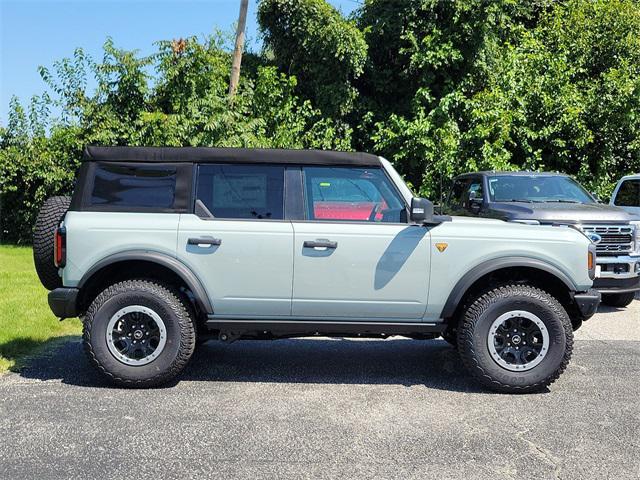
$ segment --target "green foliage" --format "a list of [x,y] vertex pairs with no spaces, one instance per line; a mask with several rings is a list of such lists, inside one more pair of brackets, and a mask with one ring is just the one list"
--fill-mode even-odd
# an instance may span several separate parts
[[636,3],[624,0],[579,1],[573,0],[559,5],[552,11],[543,15],[537,27],[523,34],[518,45],[505,48],[500,56],[494,58],[485,88],[470,99],[470,126],[468,137],[474,141],[474,148],[466,154],[470,156],[486,147],[489,155],[477,156],[485,160],[501,157],[507,159],[514,167],[564,171],[576,175],[578,179],[604,198],[608,197],[617,179],[623,174],[640,170],[639,134],[640,126],[637,114],[640,104],[640,9]]
[[605,199],[620,175],[640,169],[637,114],[640,89],[640,6],[631,0],[571,0],[564,2],[485,1],[465,0],[453,2],[368,0],[359,13],[358,26],[365,31],[369,52],[365,73],[358,82],[364,111],[360,116],[370,122],[357,135],[357,147],[377,151],[394,160],[399,170],[427,196],[439,198],[441,182],[458,173],[480,169],[512,170],[519,169],[555,170],[571,173]]
[[[620,175],[640,170],[640,5],[635,0],[393,0],[367,0],[348,20],[324,0],[260,0],[258,17],[265,42],[261,54],[245,54],[238,93],[231,101],[227,95],[231,56],[231,39],[222,34],[159,42],[155,54],[142,58],[134,51],[121,50],[108,38],[101,61],[89,57],[81,50],[39,71],[51,94],[33,98],[26,108],[13,98],[5,127],[0,127],[0,230],[4,241],[28,241],[36,210],[49,195],[69,193],[84,144],[122,145],[225,146],[311,148],[370,151],[386,156],[421,194],[437,200],[451,177],[463,171],[533,169],[566,171],[606,199]],[[60,118],[51,120],[50,110],[61,110]]]
[[[41,75],[55,96],[35,98],[26,110],[13,99],[6,128],[0,130],[0,197],[1,201],[0,230],[4,242],[28,242],[38,208],[47,197],[58,194],[69,194],[84,146],[89,144],[118,145],[215,146],[290,148],[318,148],[347,150],[351,148],[351,129],[346,125],[324,117],[311,103],[296,96],[296,79],[278,72],[276,67],[257,64],[245,71],[236,97],[231,102],[227,94],[231,57],[221,35],[198,41],[196,37],[159,43],[157,53],[149,57],[140,57],[134,52],[117,49],[109,38],[104,46],[104,57],[100,63],[90,58],[80,49],[75,50],[73,58],[55,62],[52,70],[40,68]],[[49,123],[48,113],[51,106],[59,107],[63,113],[59,120]],[[87,92],[86,86],[92,78],[97,85],[95,91]]]
[[367,46],[362,34],[352,21],[347,20],[324,0],[262,0],[259,5],[258,17],[264,36],[265,45],[270,51],[277,66],[284,72],[298,77],[301,95],[312,100],[327,117],[334,118],[341,118],[352,110],[357,97],[357,91],[352,83],[362,74],[366,57]]
[[358,14],[358,25],[365,32],[369,51],[365,72],[358,85],[364,98],[362,107],[366,109],[374,127],[358,135],[359,147],[378,151],[395,162],[398,169],[426,196],[436,198],[440,197],[440,185],[457,173],[480,168],[510,168],[508,157],[499,152],[493,154],[489,145],[479,145],[470,129],[470,99],[483,88],[491,71],[493,58],[502,56],[506,46],[516,41],[529,24],[535,24],[540,14],[545,11],[548,2],[528,2],[504,0],[462,0],[454,2],[401,0],[390,2],[382,0],[368,0]]
[[47,291],[40,283],[33,264],[33,253],[30,247],[0,245],[0,297],[2,301],[0,305],[0,375],[9,370],[16,371],[29,356],[44,348],[56,338],[72,336],[79,338],[82,329],[80,321],[76,319],[60,322],[52,313],[47,303]]

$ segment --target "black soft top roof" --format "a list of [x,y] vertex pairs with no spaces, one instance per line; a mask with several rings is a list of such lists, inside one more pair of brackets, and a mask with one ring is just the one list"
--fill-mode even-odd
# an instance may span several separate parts
[[205,163],[261,163],[327,165],[381,166],[378,156],[360,152],[347,152],[312,150],[262,149],[240,148],[179,147],[109,147],[87,146],[84,152],[83,161],[126,162],[168,162]]

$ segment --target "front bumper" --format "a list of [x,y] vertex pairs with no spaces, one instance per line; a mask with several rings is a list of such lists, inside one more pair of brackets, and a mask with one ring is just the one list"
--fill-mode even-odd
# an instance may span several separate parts
[[592,317],[595,313],[601,301],[601,295],[599,291],[592,288],[585,292],[579,292],[574,295],[574,301],[582,320],[586,320]]
[[50,308],[56,317],[58,317],[62,320],[66,318],[72,318],[77,316],[76,302],[79,291],[77,288],[58,288],[49,292],[48,297],[48,301]]
[[593,287],[602,293],[623,293],[639,291],[640,289],[640,276],[636,276],[631,278],[604,278],[600,277],[595,279],[593,283]]
[[640,256],[597,256],[598,274],[598,278],[617,279],[625,279],[640,277]]

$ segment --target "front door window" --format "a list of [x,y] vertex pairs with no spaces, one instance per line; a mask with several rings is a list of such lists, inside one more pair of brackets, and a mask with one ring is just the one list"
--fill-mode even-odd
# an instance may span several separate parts
[[402,223],[406,222],[406,209],[399,195],[381,169],[373,168],[318,167],[307,167],[303,169],[305,182],[307,219],[321,221],[352,221],[373,222]]

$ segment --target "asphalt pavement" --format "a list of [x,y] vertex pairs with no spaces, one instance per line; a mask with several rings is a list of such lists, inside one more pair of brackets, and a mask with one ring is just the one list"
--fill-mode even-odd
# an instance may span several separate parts
[[0,377],[0,479],[114,478],[135,479],[152,478],[385,478],[543,479],[640,478],[640,299],[626,309],[604,308],[577,332],[574,355],[568,370],[546,393],[507,396],[483,390],[464,372],[454,349],[443,341],[304,339],[265,342],[207,343],[199,348],[180,380],[169,387],[151,390],[113,389],[96,374],[85,359],[78,337],[60,340],[21,371]]

